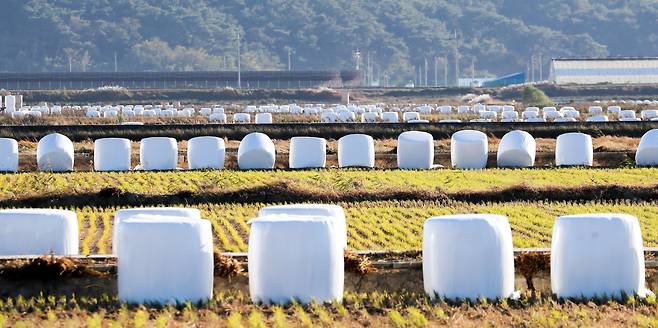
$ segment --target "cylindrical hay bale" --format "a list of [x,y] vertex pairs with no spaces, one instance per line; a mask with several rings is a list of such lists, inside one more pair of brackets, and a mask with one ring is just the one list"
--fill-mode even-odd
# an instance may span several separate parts
[[338,118],[339,122],[344,123],[352,123],[356,122],[356,117],[355,113],[350,111],[344,110],[345,111],[340,111],[338,114]]
[[434,141],[432,135],[426,132],[416,131],[408,131],[400,134],[398,138],[397,153],[397,157],[398,167],[402,169],[429,169],[433,167],[434,153]]
[[650,109],[652,110],[642,110],[641,113],[641,118],[645,120],[650,120],[654,118],[658,118],[658,110],[654,109]]
[[418,112],[405,112],[403,115],[403,121],[406,122],[413,120],[419,120],[420,118],[420,116]]
[[222,113],[214,113],[209,116],[209,121],[212,122],[225,123],[227,122],[227,118],[226,114]]
[[371,168],[374,167],[375,161],[375,152],[374,141],[371,136],[363,134],[350,134],[339,139],[338,144],[338,157],[339,167],[367,167]]
[[11,209],[9,210],[0,210],[0,255],[5,256],[34,255],[45,255],[49,254],[70,256],[78,254],[78,245],[79,241],[77,216],[75,212],[71,211],[51,209]]
[[118,210],[114,216],[112,238],[113,244],[112,246],[113,254],[117,254],[118,247],[117,238],[117,230],[120,222],[123,220],[142,215],[161,217],[165,218],[178,217],[184,217],[194,219],[201,219],[201,215],[199,210],[194,208],[166,207],[147,207],[145,208],[134,208]]
[[94,141],[94,171],[128,171],[131,167],[131,144],[129,139],[121,138],[104,138]]
[[202,108],[199,110],[199,114],[203,116],[210,116],[212,113],[212,109],[210,108]]
[[642,297],[645,293],[645,274],[643,245],[641,231],[637,218],[624,214],[608,214],[590,214],[563,216],[558,218],[553,228],[551,252],[551,284],[553,292],[562,298],[584,298],[607,297],[621,298],[623,293],[630,295],[638,294]]
[[176,139],[167,137],[151,137],[142,139],[140,145],[140,170],[174,170],[177,168],[178,152],[178,147]]
[[188,162],[188,169],[224,169],[225,153],[225,144],[222,138],[211,136],[203,136],[190,139],[187,144]]
[[378,113],[374,112],[366,112],[368,113],[363,113],[361,116],[361,122],[364,123],[376,123],[378,118]]
[[18,172],[18,164],[19,157],[18,144],[15,139],[7,138],[0,138],[0,171],[7,172]]
[[507,217],[498,215],[474,214],[433,217],[425,221],[422,249],[424,290],[432,298],[443,298],[456,300],[465,298],[475,301],[481,298],[491,299],[508,298],[513,296],[514,290],[514,257],[511,230]]
[[304,304],[314,301],[322,303],[342,300],[344,281],[344,266],[342,242],[337,236],[335,221],[334,217],[280,216],[258,217],[252,221],[249,237],[248,254],[249,288],[253,303],[278,304],[286,304],[294,300]]
[[37,165],[40,171],[51,171],[55,172],[68,171],[72,171],[74,163],[74,148],[73,144],[69,138],[59,133],[54,133],[45,136],[39,140],[37,147]]
[[323,112],[321,115],[321,122],[324,123],[336,123],[338,120],[338,116],[336,113],[332,112]]
[[653,166],[658,165],[658,129],[652,129],[644,134],[641,139],[638,147],[636,153],[635,157],[636,165],[641,166]]
[[470,130],[462,130],[453,134],[451,138],[451,161],[453,167],[463,169],[481,169],[486,167],[488,156],[488,139],[486,135],[480,131]]
[[249,123],[251,122],[250,115],[249,113],[236,113],[233,115],[233,119],[234,123]]
[[272,114],[270,113],[257,113],[255,116],[255,123],[258,124],[271,124],[273,121]]
[[16,111],[16,96],[11,95],[7,95],[5,98],[5,108],[6,106],[5,112],[7,113],[11,113]]
[[608,116],[606,115],[598,115],[594,116],[591,116],[586,119],[587,122],[608,122],[609,120]]
[[271,139],[263,133],[254,132],[245,136],[241,141],[238,150],[238,165],[240,169],[272,169],[275,164],[275,146]]
[[86,112],[86,117],[91,118],[97,118],[101,117],[101,113],[97,110],[93,110],[91,109]]
[[259,213],[259,217],[263,217],[277,215],[300,216],[315,217],[331,217],[335,221],[330,221],[335,223],[337,237],[342,241],[338,243],[341,248],[347,247],[347,229],[346,220],[343,208],[337,205],[319,204],[291,204],[287,205],[282,205],[270,206],[260,209]]
[[387,123],[398,123],[399,121],[399,116],[397,112],[383,112],[382,115],[382,122]]
[[593,166],[593,149],[591,136],[583,133],[567,133],[565,134],[559,135],[556,141],[556,150],[555,157],[557,166]]
[[289,160],[289,167],[293,169],[306,168],[318,168],[325,167],[326,163],[326,141],[324,138],[310,137],[293,137],[290,139]]
[[117,231],[118,249],[118,299],[123,302],[142,303],[181,304],[188,301],[195,303],[208,301],[213,295],[213,239],[210,221],[180,217],[164,217],[141,215],[120,221]]
[[514,130],[504,135],[499,144],[497,155],[497,165],[500,167],[530,167],[534,166],[536,151],[536,141],[530,134],[524,131]]

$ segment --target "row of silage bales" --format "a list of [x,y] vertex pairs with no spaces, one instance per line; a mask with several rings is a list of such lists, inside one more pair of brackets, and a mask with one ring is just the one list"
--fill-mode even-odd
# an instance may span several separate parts
[[[257,218],[251,221],[248,246],[249,284],[250,295],[253,303],[286,304],[294,300],[301,303],[341,301],[344,287],[343,250],[347,244],[345,212],[337,205],[303,204],[267,207],[260,210]],[[164,303],[204,302],[212,298],[214,274],[212,231],[210,222],[201,218],[199,210],[183,208],[138,208],[117,211],[114,216],[113,251],[118,257],[118,288],[120,301],[135,303]],[[638,219],[630,215],[609,213],[562,216],[555,221],[551,243],[551,288],[559,298],[589,299],[594,298],[621,298],[625,295],[647,296],[651,294],[646,288],[642,236]],[[457,300],[503,299],[514,297],[514,259],[511,230],[507,217],[496,215],[464,214],[428,218],[424,223],[422,252],[424,289],[430,297]],[[0,211],[0,255],[77,255],[79,239],[76,212],[51,209],[15,209]],[[617,264],[610,267],[611,260]]]
[[[465,169],[481,169],[486,167],[488,156],[488,138],[483,132],[472,130],[461,130],[451,136],[451,163],[454,168]],[[399,169],[428,169],[433,167],[434,148],[432,135],[418,131],[407,131],[398,136],[397,156]],[[505,134],[498,145],[497,162],[499,167],[533,167],[537,143],[529,133],[517,130]],[[73,171],[74,150],[72,142],[65,136],[55,133],[46,136],[39,141],[37,148],[37,164],[41,171]],[[143,170],[176,170],[178,162],[178,144],[174,138],[162,137],[143,138],[140,144],[140,163],[137,168]],[[274,167],[276,157],[274,143],[266,134],[252,133],[244,137],[238,149],[238,164],[241,169],[270,169]],[[105,138],[94,141],[94,170],[99,171],[130,171],[131,145],[129,140],[118,138]],[[593,166],[592,136],[580,133],[567,133],[559,136],[556,141],[555,162],[557,166]],[[189,169],[220,169],[224,167],[225,149],[224,140],[218,137],[206,136],[189,139],[187,152]],[[374,167],[375,159],[374,139],[370,136],[361,134],[351,134],[338,139],[338,167]],[[326,139],[310,137],[293,137],[290,144],[289,161],[291,168],[320,168],[326,165]],[[652,129],[642,137],[636,155],[636,165],[658,165],[658,134]],[[18,171],[18,146],[14,139],[0,139],[0,149],[5,149],[0,168],[7,171]]]

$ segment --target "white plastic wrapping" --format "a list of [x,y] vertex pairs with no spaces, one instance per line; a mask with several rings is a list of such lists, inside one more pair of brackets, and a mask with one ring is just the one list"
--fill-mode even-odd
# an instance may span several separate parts
[[416,131],[408,131],[400,134],[398,138],[397,151],[397,157],[398,167],[402,169],[429,169],[433,167],[434,155],[434,141],[432,135],[426,132]]
[[567,133],[558,136],[556,143],[555,157],[557,166],[593,166],[593,149],[591,136],[583,133]]
[[378,118],[378,113],[374,112],[366,112],[368,113],[363,113],[361,116],[361,122],[364,123],[376,123]]
[[189,139],[187,145],[188,169],[220,169],[224,168],[225,156],[225,143],[223,139],[215,136],[202,136]]
[[289,160],[289,167],[293,169],[304,168],[318,168],[325,167],[326,163],[326,141],[324,138],[310,137],[293,137],[290,139]]
[[653,166],[658,165],[658,129],[652,129],[644,134],[641,139],[635,155],[635,159],[636,165],[641,166]]
[[398,123],[399,121],[399,116],[397,112],[383,112],[382,115],[382,122],[389,123]]
[[238,150],[238,164],[241,169],[270,169],[274,167],[275,163],[275,146],[271,139],[263,133],[254,132],[245,136],[241,141]]
[[5,172],[18,172],[19,156],[18,144],[15,139],[7,138],[0,138],[0,171]]
[[270,206],[260,209],[259,213],[259,217],[282,215],[293,216],[302,216],[311,218],[316,217],[329,217],[334,219],[330,222],[336,225],[335,231],[339,240],[339,246],[343,248],[347,247],[347,227],[345,214],[343,208],[337,205],[323,204],[290,204],[286,205],[280,205]]
[[119,224],[122,220],[141,215],[154,216],[167,218],[176,217],[182,217],[194,219],[201,219],[201,215],[198,209],[191,208],[169,207],[147,207],[143,208],[134,208],[118,210],[114,215],[112,240],[113,240],[112,251],[113,249],[113,254],[117,254],[118,247],[117,240],[117,231]]
[[167,137],[151,137],[142,139],[140,145],[140,168],[143,170],[174,170],[177,168],[178,156],[178,145],[176,139]]
[[180,217],[165,217],[142,215],[120,221],[117,231],[118,254],[118,299],[123,302],[141,303],[179,304],[189,301],[193,303],[204,302],[212,297],[213,289],[213,241],[210,221]]
[[293,300],[306,304],[314,300],[319,303],[341,301],[344,287],[344,266],[342,242],[337,236],[337,230],[334,217],[279,216],[259,217],[251,222],[248,256],[249,286],[251,298],[254,303],[267,303],[286,304]]
[[321,122],[324,123],[336,123],[338,120],[338,116],[336,113],[332,112],[323,112],[321,115]]
[[59,133],[54,133],[45,136],[39,140],[37,147],[37,164],[40,171],[51,171],[55,172],[68,171],[72,171],[74,163],[74,148],[73,144],[69,138]]
[[425,221],[423,239],[423,272],[424,288],[427,294],[432,298],[438,297],[457,300],[466,298],[476,302],[479,298],[495,299],[512,297],[514,292],[514,257],[511,230],[506,216],[481,214],[468,214],[434,217]]
[[271,113],[257,113],[255,116],[255,123],[258,124],[270,124],[273,122],[272,115]]
[[94,142],[94,171],[127,171],[131,169],[131,143],[129,139],[119,138],[104,138],[98,139]]
[[338,141],[338,161],[340,167],[374,167],[375,161],[375,152],[374,141],[371,136],[363,134],[351,134],[340,138]]
[[479,131],[471,130],[462,130],[453,134],[451,138],[451,158],[452,166],[456,168],[467,169],[481,169],[486,167],[488,156],[488,140],[487,135]]
[[15,111],[16,111],[16,96],[12,95],[8,95],[6,96],[5,97],[5,108],[6,106],[5,112],[7,113],[11,113]]
[[403,115],[403,121],[406,122],[414,120],[419,120],[420,118],[420,116],[418,112],[405,112]]
[[212,122],[225,123],[227,122],[227,118],[226,114],[222,113],[214,113],[209,115],[209,121]]
[[621,293],[643,295],[645,291],[645,273],[642,237],[637,218],[627,214],[607,214],[589,214],[565,216],[558,218],[553,227],[551,255],[551,284],[553,292],[559,297],[565,298],[622,297]]
[[497,165],[500,167],[532,167],[534,164],[536,153],[536,143],[534,138],[527,132],[519,130],[513,130],[504,135],[499,144],[497,155]]
[[594,115],[596,116],[591,116],[586,119],[587,122],[608,122],[609,120],[608,116],[606,115]]
[[0,255],[5,256],[30,255],[45,255],[49,254],[70,256],[78,254],[79,237],[78,232],[78,222],[76,213],[71,211],[52,209],[10,209],[8,210],[0,210]]

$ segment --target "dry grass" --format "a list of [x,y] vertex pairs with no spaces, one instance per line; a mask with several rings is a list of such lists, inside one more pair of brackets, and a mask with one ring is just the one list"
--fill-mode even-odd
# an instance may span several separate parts
[[44,256],[35,259],[23,260],[17,260],[4,263],[4,267],[0,271],[0,277],[11,280],[52,280],[83,277],[97,277],[104,274],[71,259],[64,257]]

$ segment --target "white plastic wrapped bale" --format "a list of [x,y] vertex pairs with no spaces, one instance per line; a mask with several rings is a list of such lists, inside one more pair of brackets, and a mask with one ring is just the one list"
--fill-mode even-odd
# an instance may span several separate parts
[[614,114],[618,115],[621,111],[621,107],[619,106],[608,106],[607,109],[608,113],[613,114]]
[[263,133],[254,132],[245,136],[241,141],[238,150],[238,164],[240,169],[272,169],[275,164],[275,146],[271,139]]
[[94,142],[94,171],[128,171],[131,167],[131,143],[129,139],[119,138],[104,138],[98,139]]
[[201,215],[199,210],[194,208],[170,207],[146,207],[144,208],[138,208],[122,209],[115,212],[113,223],[112,242],[113,240],[112,248],[113,254],[117,254],[119,246],[117,242],[118,238],[117,234],[119,223],[123,220],[142,215],[154,216],[167,218],[176,217],[182,217],[194,219],[201,219]]
[[[533,119],[540,118],[540,113],[537,111],[532,111],[524,110],[526,111],[522,112],[522,118],[525,119]],[[542,115],[543,117],[543,114]]]
[[416,131],[408,131],[400,134],[398,138],[397,151],[397,157],[398,167],[402,169],[431,169],[434,164],[434,141],[432,135],[426,132]]
[[641,139],[638,147],[636,152],[635,159],[636,165],[641,166],[653,166],[658,165],[658,129],[652,129],[644,134]]
[[408,123],[429,123],[429,120],[419,119],[417,120],[410,120],[406,122]]
[[273,121],[272,114],[268,112],[269,113],[257,113],[255,116],[255,123],[258,124],[271,124]]
[[323,204],[290,204],[286,205],[280,205],[270,206],[260,209],[259,213],[259,217],[263,217],[275,215],[301,216],[312,217],[330,217],[334,219],[333,223],[336,225],[336,232],[340,242],[338,243],[341,248],[347,247],[347,227],[346,220],[343,208],[337,205]]
[[644,258],[642,237],[638,219],[631,215],[606,213],[608,214],[588,214],[564,216],[557,218],[553,228],[551,254],[551,284],[553,292],[560,298],[588,298],[606,297],[621,298],[623,294],[646,296]]
[[525,120],[525,122],[534,123],[545,123],[547,119],[538,117],[536,118],[529,118]]
[[536,140],[527,132],[519,130],[507,132],[500,141],[497,153],[497,165],[500,167],[530,167],[534,166],[536,151]]
[[606,115],[598,115],[594,116],[591,116],[586,119],[587,122],[608,122],[609,120],[608,116]]
[[557,166],[593,166],[593,149],[591,136],[583,133],[567,133],[558,136],[556,143],[555,158]]
[[567,110],[563,110],[562,113],[565,118],[580,118],[580,112],[574,109],[569,109]]
[[486,167],[488,156],[488,140],[487,135],[479,131],[471,130],[462,130],[453,134],[451,138],[451,161],[453,167],[463,169],[481,169]]
[[512,111],[516,111],[515,107],[511,105],[506,105],[504,106],[503,107],[503,112]]
[[363,134],[352,134],[341,137],[338,141],[338,157],[339,167],[374,167],[375,161],[375,152],[374,141],[371,136]]
[[75,212],[71,211],[51,209],[10,209],[8,210],[0,210],[0,255],[4,256],[29,255],[44,255],[48,254],[72,256],[78,254],[78,245],[79,241],[77,216]]
[[18,165],[19,155],[18,144],[15,139],[7,138],[0,138],[0,171],[5,172],[18,172]]
[[341,111],[339,112],[338,113],[338,121],[342,123],[352,123],[356,122],[356,116],[354,112],[348,111]]
[[233,115],[233,119],[234,123],[238,123],[241,124],[245,123],[249,123],[251,122],[251,118],[249,113],[236,113],[234,114]]
[[209,120],[210,122],[225,123],[227,122],[227,118],[226,114],[221,113],[214,113],[210,115],[209,116]]
[[554,120],[559,118],[563,117],[563,114],[561,112],[554,110],[550,110],[548,111],[544,111],[544,116],[545,118]]
[[158,115],[155,110],[149,109],[145,109],[142,113],[143,116],[146,117],[156,117]]
[[364,123],[376,123],[378,118],[378,114],[375,112],[366,112],[361,115],[361,122]]
[[511,230],[507,217],[498,215],[473,214],[433,217],[424,222],[423,247],[423,278],[425,291],[433,299],[437,297],[454,300],[465,299],[476,301],[482,298],[491,299],[499,299],[512,297],[514,293],[514,257]]
[[471,110],[472,109],[468,106],[466,106],[462,105],[457,108],[457,113],[462,114],[466,114],[470,112]]
[[12,95],[9,95],[5,96],[5,108],[6,106],[5,112],[7,113],[11,113],[16,111],[16,96]]
[[636,114],[634,110],[621,110],[623,111],[619,112],[619,119],[634,119],[636,118]]
[[450,114],[452,111],[452,106],[447,105],[443,105],[438,108],[439,112],[443,114]]
[[650,120],[654,118],[658,118],[658,110],[654,109],[649,109],[651,110],[642,110],[641,113],[641,118],[644,120]]
[[324,123],[336,123],[338,120],[338,116],[336,113],[329,111],[327,112],[322,112],[321,117],[321,122]]
[[215,136],[202,136],[189,139],[187,145],[188,169],[220,169],[224,168],[225,156],[225,143],[223,139]]
[[517,120],[519,116],[517,111],[504,111],[501,113],[502,119],[509,120]]
[[210,221],[180,217],[166,217],[139,215],[119,222],[117,232],[118,254],[118,297],[121,302],[138,303],[179,304],[189,301],[193,303],[205,302],[213,296],[213,239]]
[[74,163],[74,148],[73,144],[69,138],[59,133],[54,133],[45,136],[38,141],[37,148],[37,165],[40,171],[51,171],[55,172],[72,171]]
[[389,123],[398,123],[399,121],[399,116],[397,112],[383,112],[382,115],[382,122]]
[[405,112],[403,115],[403,121],[406,122],[414,120],[419,120],[420,118],[420,116],[418,112]]
[[304,304],[314,301],[320,303],[342,301],[344,280],[343,239],[338,237],[339,233],[333,217],[324,216],[314,217],[294,215],[262,216],[252,221],[249,237],[248,254],[249,287],[251,299],[254,303],[277,304],[286,304],[294,300]]
[[167,137],[151,137],[142,139],[140,145],[140,170],[174,170],[177,168],[178,156],[178,145],[176,139]]
[[293,137],[290,139],[289,160],[289,167],[293,169],[306,168],[318,168],[325,167],[326,163],[326,141],[324,138],[308,137]]
[[641,119],[636,117],[630,118],[632,117],[624,117],[619,119],[620,122],[637,122],[641,121]]
[[498,115],[497,112],[493,111],[488,111],[484,110],[486,111],[480,111],[479,113],[479,117],[483,119],[489,119],[494,120],[496,119]]
[[115,110],[107,110],[103,112],[103,117],[108,118],[114,118],[118,116],[118,112]]

